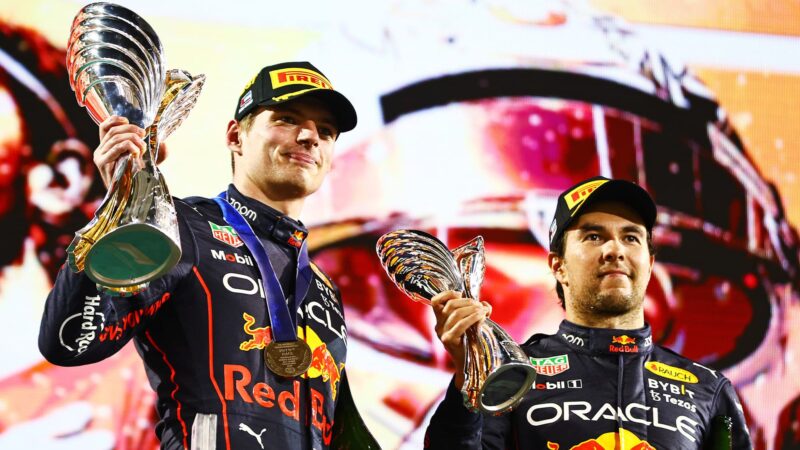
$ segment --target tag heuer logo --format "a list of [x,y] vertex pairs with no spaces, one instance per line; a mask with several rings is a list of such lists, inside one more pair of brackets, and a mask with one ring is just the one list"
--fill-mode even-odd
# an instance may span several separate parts
[[546,358],[535,358],[531,357],[530,360],[538,375],[553,376],[564,372],[569,369],[569,364],[568,355],[564,354]]
[[223,242],[236,248],[243,246],[243,241],[239,237],[234,229],[230,226],[222,226],[209,222],[211,229],[213,237],[218,240]]

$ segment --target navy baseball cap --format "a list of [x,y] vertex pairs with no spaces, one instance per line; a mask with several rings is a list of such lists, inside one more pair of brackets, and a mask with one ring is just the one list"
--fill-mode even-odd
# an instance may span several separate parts
[[652,230],[656,220],[657,211],[656,206],[651,196],[640,186],[630,181],[609,179],[601,176],[596,176],[583,181],[567,189],[559,195],[556,210],[549,231],[549,243],[550,251],[555,251],[555,244],[572,222],[580,215],[580,211],[586,206],[598,201],[618,201],[631,207],[640,215],[648,232]]
[[339,133],[352,130],[356,126],[357,120],[356,112],[350,101],[342,94],[334,89],[330,81],[314,66],[308,62],[300,62],[288,62],[264,67],[245,87],[238,100],[234,118],[238,121],[259,106],[266,106],[279,104],[302,97],[313,97],[324,103],[329,108],[335,119]]

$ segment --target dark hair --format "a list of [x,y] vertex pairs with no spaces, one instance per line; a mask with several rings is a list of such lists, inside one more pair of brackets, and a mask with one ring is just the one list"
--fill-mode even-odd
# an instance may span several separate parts
[[[563,260],[566,248],[566,241],[564,238],[567,233],[562,233],[554,242],[554,248],[553,252],[560,258]],[[563,287],[559,281],[556,281],[555,289],[562,309],[565,309],[565,299]],[[648,231],[646,240],[648,249],[650,255],[655,255],[655,248],[652,241],[652,235],[651,231]]]

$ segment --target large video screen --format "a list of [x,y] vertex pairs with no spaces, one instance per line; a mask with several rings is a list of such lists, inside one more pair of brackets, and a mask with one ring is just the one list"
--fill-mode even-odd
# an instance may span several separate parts
[[[636,181],[651,193],[659,208],[653,239],[658,251],[644,310],[656,342],[723,373],[731,380],[743,403],[753,441],[758,449],[800,448],[800,260],[800,8],[797,2],[711,1],[632,2],[624,0],[560,1],[305,1],[302,7],[252,0],[217,2],[119,1],[148,20],[161,38],[168,67],[206,74],[207,82],[194,110],[167,141],[168,156],[161,167],[173,196],[214,196],[231,182],[230,156],[223,137],[243,87],[264,65],[282,61],[312,61],[354,103],[359,115],[358,127],[337,140],[332,173],[303,209],[313,259],[342,290],[347,326],[347,372],[357,406],[368,427],[385,449],[421,449],[425,428],[452,375],[452,363],[436,335],[431,308],[407,298],[388,279],[374,250],[377,237],[397,228],[414,228],[433,234],[452,249],[479,235],[485,239],[486,269],[481,298],[493,304],[493,318],[519,343],[535,333],[553,333],[564,316],[547,263],[547,236],[558,192],[594,174]],[[87,1],[33,0],[0,5],[0,337],[0,449],[156,449],[154,396],[133,345],[97,364],[67,368],[46,363],[36,345],[44,301],[76,230],[88,223],[106,193],[91,157],[98,142],[97,127],[71,91],[64,61],[72,18]],[[97,329],[91,338],[102,339],[110,330]]]

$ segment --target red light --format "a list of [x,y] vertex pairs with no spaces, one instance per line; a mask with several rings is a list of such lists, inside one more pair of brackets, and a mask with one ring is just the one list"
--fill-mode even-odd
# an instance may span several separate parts
[[743,281],[744,285],[749,289],[753,289],[757,287],[759,283],[757,278],[754,274],[750,273],[749,273],[745,275],[744,274]]

